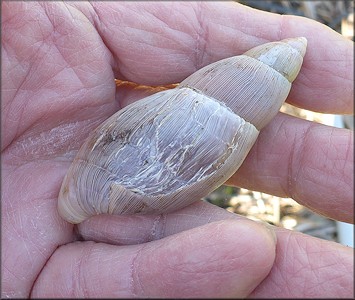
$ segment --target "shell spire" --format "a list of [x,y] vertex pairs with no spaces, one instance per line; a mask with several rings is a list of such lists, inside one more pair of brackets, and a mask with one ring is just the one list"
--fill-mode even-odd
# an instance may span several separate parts
[[254,58],[266,64],[276,70],[286,78],[292,83],[297,76],[301,68],[303,62],[303,58],[305,54],[307,45],[307,39],[303,37],[299,37],[297,38],[293,38],[285,39],[279,42],[269,43],[266,47],[262,45],[256,47],[244,53],[244,55]]
[[[265,126],[277,113],[284,102],[291,88],[291,84],[298,74],[301,68],[307,45],[307,40],[303,37],[285,39],[277,42],[272,42],[255,47],[241,55],[228,58],[215,62],[200,69],[185,79],[179,86],[182,87],[191,87],[207,95],[224,103],[237,114],[256,126],[259,130]],[[273,87],[283,85],[285,89],[276,89]]]

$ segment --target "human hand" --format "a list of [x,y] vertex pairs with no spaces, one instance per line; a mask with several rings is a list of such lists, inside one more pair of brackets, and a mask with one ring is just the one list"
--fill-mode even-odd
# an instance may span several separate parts
[[[68,2],[2,2],[2,159],[2,221],[2,297],[305,297],[353,297],[353,250],[343,246],[279,228],[271,229],[200,201],[184,209],[168,215],[154,216],[96,216],[76,226],[63,221],[57,213],[57,197],[62,180],[77,150],[89,132],[117,110],[155,89],[122,87],[116,91],[115,78],[151,85],[157,85],[178,82],[202,66],[222,58],[242,53],[260,43],[298,36],[308,37],[308,47],[301,73],[294,84],[288,101],[303,108],[329,113],[353,113],[353,44],[324,26],[307,19],[263,13],[234,3],[194,3]],[[353,140],[351,131],[313,124],[280,113],[264,130],[241,168],[228,182],[282,196],[291,196],[299,202],[329,217],[348,222],[353,220],[352,202],[353,184]]]

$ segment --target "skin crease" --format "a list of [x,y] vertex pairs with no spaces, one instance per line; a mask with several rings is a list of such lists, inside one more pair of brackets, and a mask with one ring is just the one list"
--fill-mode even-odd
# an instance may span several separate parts
[[[235,3],[104,2],[8,2],[2,1],[2,188],[2,297],[262,297],[353,297],[353,250],[346,247],[293,232],[256,223],[200,201],[186,208],[168,215],[154,216],[96,216],[75,227],[62,220],[57,213],[57,197],[62,180],[76,152],[89,132],[114,112],[154,90],[123,87],[116,89],[114,78],[132,81],[146,85],[161,85],[179,82],[197,69],[216,60],[241,53],[259,44],[290,37],[305,36],[308,40],[308,47],[301,73],[294,83],[288,102],[304,108],[327,113],[353,114],[353,44],[323,25],[303,18],[264,13]],[[353,137],[350,131],[315,124],[280,114],[263,131],[241,169],[230,179],[228,183],[283,196],[291,196],[299,202],[331,218],[353,222]]]

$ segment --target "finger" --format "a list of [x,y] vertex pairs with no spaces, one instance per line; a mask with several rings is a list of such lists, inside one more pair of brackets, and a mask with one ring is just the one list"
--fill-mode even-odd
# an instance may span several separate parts
[[92,217],[85,221],[77,225],[77,232],[82,239],[88,241],[102,242],[117,245],[127,245],[140,244],[156,240],[200,226],[213,222],[230,219],[235,220],[239,218],[238,215],[228,212],[223,209],[203,201],[198,201],[180,210],[168,214],[160,215],[132,215],[128,216],[106,215],[99,215]]
[[58,246],[73,241],[72,225],[61,219],[57,212],[57,199],[58,191],[54,186],[59,180],[63,176],[61,166],[58,162],[48,162],[44,161],[14,166],[9,166],[10,162],[3,154],[2,171],[2,185],[1,220],[3,225],[1,241],[3,246],[1,256],[2,268],[1,277],[1,298],[25,298],[29,297],[32,285],[46,262]]
[[156,85],[179,82],[199,68],[217,60],[242,53],[259,44],[290,37],[305,36],[308,40],[308,47],[301,72],[293,87],[289,101],[301,107],[312,110],[330,113],[353,113],[353,44],[336,32],[317,22],[304,18],[293,16],[283,16],[263,12],[235,3],[192,2],[184,3],[138,3],[116,2],[106,3],[94,2],[87,15],[91,18],[107,46],[113,54],[116,63],[114,67],[119,78],[151,85]]
[[277,228],[277,246],[275,263],[270,273],[267,277],[252,293],[249,298],[290,298],[292,299],[301,298],[305,299],[310,298],[353,298],[354,294],[354,275],[353,271],[354,265],[353,249],[341,245],[330,241],[322,240],[299,233],[283,229]]
[[35,284],[31,297],[168,297],[246,297],[264,279],[270,270],[274,261],[275,245],[274,236],[263,226],[251,221],[245,220],[240,222],[228,221],[216,222],[197,228],[157,241],[135,246],[116,246],[100,243],[86,242],[71,244],[59,248],[46,265]]
[[334,219],[353,223],[353,195],[354,187],[353,134],[350,130],[335,128],[302,120],[280,113],[267,127],[263,129],[257,141],[239,170],[232,176],[228,182],[233,185],[241,186],[246,188],[284,197],[289,197],[319,213]]
[[[272,226],[277,235],[276,259],[273,268],[265,280],[254,291],[251,296],[255,298],[280,298],[287,297],[292,298],[325,297],[330,298],[334,297],[347,298],[353,295],[353,253],[351,249],[335,243],[315,238],[299,233]],[[100,216],[94,217],[79,225],[80,231],[83,237],[88,240],[99,241],[116,244],[130,244],[147,242],[158,238],[162,238],[209,222],[234,219],[240,221],[240,217],[225,210],[204,202],[199,202],[179,211],[162,217],[152,216],[127,217],[117,216]]]

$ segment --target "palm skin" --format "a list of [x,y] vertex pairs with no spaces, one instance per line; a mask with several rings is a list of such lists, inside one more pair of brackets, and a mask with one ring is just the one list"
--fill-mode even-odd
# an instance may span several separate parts
[[[222,58],[239,54],[260,43],[295,36],[306,36],[309,42],[308,50],[302,70],[294,85],[288,101],[304,108],[330,113],[353,113],[353,51],[351,42],[319,24],[302,18],[278,16],[259,12],[234,3],[144,3],[112,2],[108,3],[2,2],[2,221],[2,297],[266,297],[351,297],[353,293],[353,258],[351,250],[340,245],[277,228],[268,228],[202,202],[198,202],[178,212],[160,216],[96,216],[75,227],[60,218],[56,208],[60,184],[76,152],[89,132],[117,110],[155,89],[116,88],[114,78],[133,81],[141,84],[158,85],[178,82],[200,67]],[[229,180],[230,184],[243,186],[282,196],[291,196],[302,204],[335,219],[352,222],[353,164],[353,137],[350,131],[313,124],[281,114],[264,130],[241,169]]]

